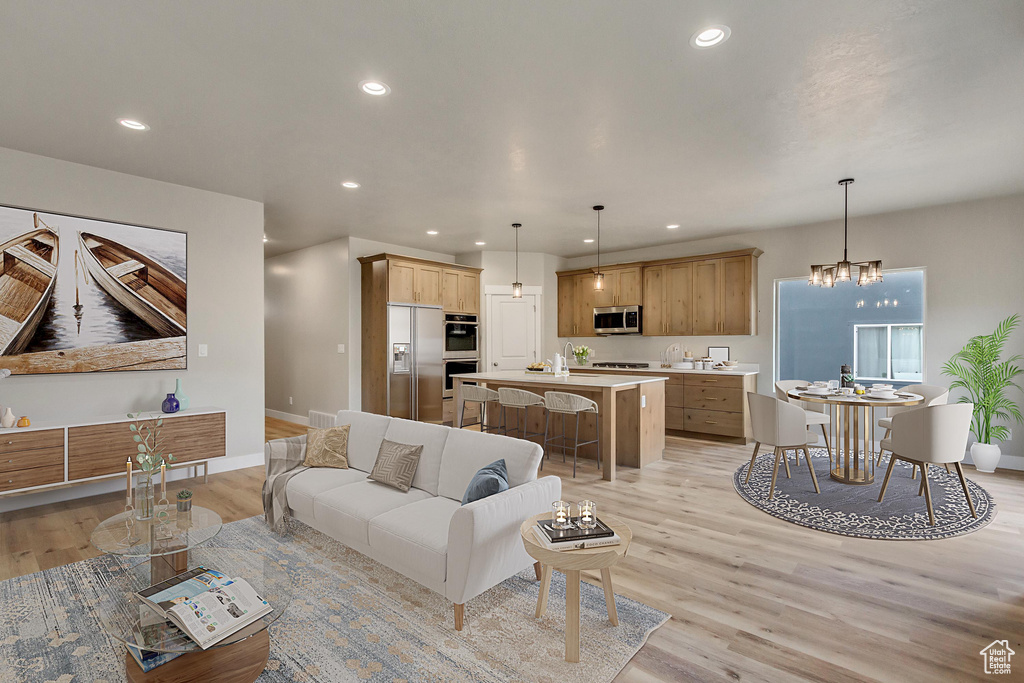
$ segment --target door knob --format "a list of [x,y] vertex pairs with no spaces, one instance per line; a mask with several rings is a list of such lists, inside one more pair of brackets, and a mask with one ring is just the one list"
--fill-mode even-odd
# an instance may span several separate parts
[[496,367],[498,366],[498,363],[497,362],[493,362],[493,366]]

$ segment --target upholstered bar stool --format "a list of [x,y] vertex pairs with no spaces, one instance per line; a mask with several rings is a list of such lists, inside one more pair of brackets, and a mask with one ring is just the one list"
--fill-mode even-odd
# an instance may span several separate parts
[[786,463],[787,476],[789,476],[789,468],[786,454],[787,450],[803,450],[816,494],[820,492],[812,462],[807,446],[807,425],[803,409],[774,397],[748,392],[751,425],[755,444],[745,481],[748,482],[761,444],[773,446],[775,458],[768,500],[773,498],[780,460]]
[[[561,448],[564,462],[567,436],[565,432],[565,426],[569,415],[575,415],[576,421],[573,442],[573,477],[576,477],[577,455],[579,447],[591,444],[597,444],[597,462],[599,470],[601,465],[600,452],[600,417],[597,403],[590,399],[572,393],[549,391],[545,392],[544,401],[547,412],[544,437],[544,448],[547,453],[548,445],[557,442]],[[596,433],[594,440],[579,442],[579,422],[581,413],[594,413],[596,421]],[[562,414],[562,435],[549,436],[550,418],[552,413]]]
[[[507,408],[514,409],[516,420],[516,437],[529,440],[533,437],[543,436],[544,432],[529,432],[529,407],[544,407],[544,398],[537,394],[525,390],[505,387],[501,387],[497,390],[499,403],[501,408],[500,423],[503,427],[502,434],[509,435],[510,430],[505,417]],[[519,425],[522,418],[522,426]]]
[[[833,456],[828,434],[828,427],[831,423],[831,417],[827,407],[823,405],[807,403],[796,399],[791,399],[787,393],[799,387],[807,386],[812,383],[802,380],[781,380],[775,383],[775,392],[778,399],[797,406],[804,410],[808,429],[816,425],[820,426],[831,463]],[[797,451],[797,465],[799,465],[799,451]]]
[[[499,402],[499,395],[497,391],[483,387],[464,383],[462,386],[462,392],[463,402],[462,413],[460,422],[463,428],[470,426],[480,425],[480,432],[486,432],[490,431],[497,432],[502,432],[503,428],[500,424],[495,427],[489,427],[486,420],[487,412],[486,408],[488,403],[495,403]],[[480,418],[479,422],[468,424],[465,420],[466,403],[480,403]]]

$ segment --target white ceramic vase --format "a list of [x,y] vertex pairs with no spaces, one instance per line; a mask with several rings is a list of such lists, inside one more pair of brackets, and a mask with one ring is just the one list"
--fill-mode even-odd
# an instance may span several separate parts
[[973,463],[978,472],[990,473],[994,472],[999,462],[1001,455],[999,444],[986,444],[977,442],[972,445],[970,450]]
[[0,421],[0,425],[5,428],[13,428],[17,420],[16,416],[13,413],[12,409],[9,406],[4,412]]

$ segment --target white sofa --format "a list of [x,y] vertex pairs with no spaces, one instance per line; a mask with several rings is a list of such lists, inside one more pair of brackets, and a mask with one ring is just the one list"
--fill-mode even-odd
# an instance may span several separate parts
[[[548,509],[561,495],[561,479],[552,476],[536,479],[543,451],[539,445],[525,440],[354,411],[339,411],[336,425],[351,424],[348,446],[349,469],[317,468],[295,474],[286,484],[287,505],[293,517],[444,596],[454,602],[456,628],[461,631],[465,602],[535,563],[524,550],[519,531],[523,519]],[[407,493],[368,479],[382,440],[424,446],[411,489]],[[460,502],[475,472],[502,457],[507,465],[510,489],[463,506]],[[265,453],[269,462],[270,445]]]

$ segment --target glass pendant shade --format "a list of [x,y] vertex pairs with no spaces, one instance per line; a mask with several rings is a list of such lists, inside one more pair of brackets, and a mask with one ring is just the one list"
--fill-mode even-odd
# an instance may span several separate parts
[[883,282],[882,268],[882,264],[880,260],[870,262],[869,275],[873,282]]
[[604,274],[599,272],[595,273],[594,282],[594,289],[597,291],[602,291],[604,288]]
[[835,281],[851,281],[851,262],[844,260],[837,263],[835,278]]
[[868,268],[862,266],[859,268],[859,272],[857,282],[857,286],[862,286],[871,284],[873,280],[870,276]]
[[822,284],[822,266],[818,265],[813,265],[815,266],[811,266],[811,272],[808,281],[808,285],[819,286],[819,288]]
[[523,297],[523,287],[522,283],[518,282],[514,282],[512,285],[512,298],[518,299]]
[[822,280],[822,286],[828,288],[834,287],[834,272],[832,268],[828,268],[823,271]]

